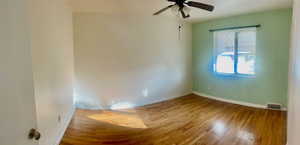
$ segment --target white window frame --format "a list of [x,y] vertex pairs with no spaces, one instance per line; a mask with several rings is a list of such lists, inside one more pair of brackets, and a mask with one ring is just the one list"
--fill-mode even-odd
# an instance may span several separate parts
[[[254,67],[254,74],[242,74],[238,72],[238,58],[239,46],[238,48],[239,42],[239,37],[238,37],[240,32],[243,31],[247,31],[251,30],[255,31],[256,35],[256,39],[257,37],[257,28],[240,28],[242,29],[226,30],[221,30],[224,31],[233,31],[234,33],[234,72],[232,73],[225,73],[217,72],[216,63],[218,62],[216,62],[218,55],[216,52],[218,48],[216,46],[216,33],[222,31],[218,31],[214,32],[213,36],[214,54],[213,72],[218,75],[224,76],[235,77],[255,77],[256,75],[256,67]],[[255,62],[254,66],[256,66],[256,51],[255,53]],[[255,49],[256,50],[257,50],[257,44],[256,42]]]

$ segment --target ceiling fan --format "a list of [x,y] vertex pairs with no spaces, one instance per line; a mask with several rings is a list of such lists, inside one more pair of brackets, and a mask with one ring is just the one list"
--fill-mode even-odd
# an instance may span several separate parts
[[214,10],[214,6],[207,4],[192,1],[182,0],[166,0],[169,2],[174,2],[175,4],[170,5],[164,8],[153,14],[154,15],[158,15],[167,10],[171,8],[172,8],[173,12],[180,13],[183,18],[185,19],[190,17],[189,12],[190,12],[190,8],[188,7],[192,7],[199,8],[205,10],[210,11],[210,12]]

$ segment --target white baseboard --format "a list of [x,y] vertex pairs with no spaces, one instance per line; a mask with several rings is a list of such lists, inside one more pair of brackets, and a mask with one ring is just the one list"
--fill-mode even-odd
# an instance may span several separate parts
[[71,111],[70,112],[69,114],[68,112],[66,119],[64,120],[63,121],[62,127],[61,127],[58,138],[57,137],[55,145],[59,145],[65,133],[65,132],[69,125],[75,112],[75,107],[73,107]]
[[[239,105],[251,107],[263,109],[267,109],[268,108],[264,105],[257,104],[245,102],[233,100],[225,99],[220,97],[212,96],[207,94],[201,93],[194,91],[193,90],[193,94],[203,97],[219,101],[233,104],[237,104]],[[283,108],[282,111],[286,111],[286,108]]]

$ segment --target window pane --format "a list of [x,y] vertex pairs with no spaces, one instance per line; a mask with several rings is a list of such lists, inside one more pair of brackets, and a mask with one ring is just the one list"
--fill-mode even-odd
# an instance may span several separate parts
[[254,30],[246,30],[238,33],[238,60],[237,71],[239,74],[254,75],[255,73],[255,62],[256,44],[256,31]]
[[235,33],[232,31],[222,31],[220,32],[215,32],[214,37],[216,59],[215,62],[215,72],[222,73],[234,74],[234,41]]

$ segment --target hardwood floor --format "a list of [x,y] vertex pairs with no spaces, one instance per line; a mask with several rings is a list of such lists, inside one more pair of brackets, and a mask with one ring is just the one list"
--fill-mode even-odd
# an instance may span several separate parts
[[189,95],[180,98],[156,104],[136,108],[131,110],[101,111],[77,110],[66,132],[60,145],[286,145],[286,112],[259,109],[225,103],[196,96],[197,95]]

